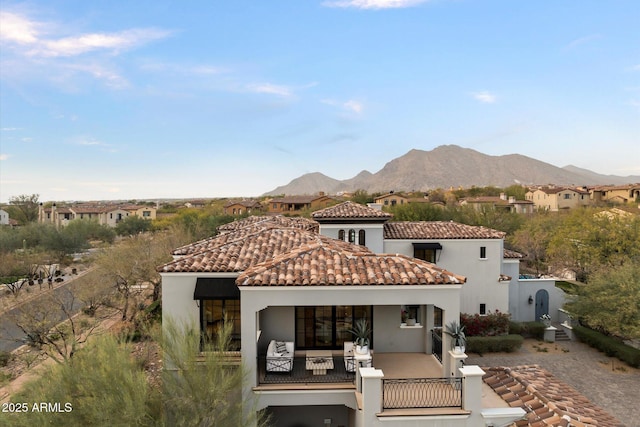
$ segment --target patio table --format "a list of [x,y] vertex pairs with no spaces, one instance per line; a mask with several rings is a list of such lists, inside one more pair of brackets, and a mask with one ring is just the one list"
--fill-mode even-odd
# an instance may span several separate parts
[[326,375],[328,369],[334,369],[334,365],[333,361],[332,352],[329,350],[307,350],[306,355],[306,369],[313,371],[313,375]]

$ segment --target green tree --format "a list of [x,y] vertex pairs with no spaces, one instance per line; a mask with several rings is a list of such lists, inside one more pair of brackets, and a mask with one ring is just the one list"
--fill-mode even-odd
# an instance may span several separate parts
[[367,203],[372,203],[374,200],[372,196],[367,191],[362,189],[357,189],[359,190],[356,190],[351,198],[351,201],[355,202],[360,204],[367,205]]
[[266,426],[268,422],[263,413],[252,410],[252,396],[243,396],[242,391],[247,374],[242,364],[231,363],[227,353],[231,346],[231,322],[225,322],[214,341],[205,343],[201,353],[201,338],[197,328],[189,325],[178,325],[170,319],[163,324],[164,331],[162,345],[164,353],[165,369],[163,376],[163,383],[165,418],[165,425],[196,426],[245,426],[255,422],[257,426]]
[[23,194],[9,198],[9,213],[12,218],[16,220],[22,225],[32,222],[38,221],[39,198],[38,194],[26,195],[28,194]]
[[640,338],[640,262],[629,262],[621,266],[614,268],[606,268],[594,273],[588,285],[583,286],[580,293],[575,301],[567,304],[566,308],[573,316],[592,328],[607,333],[623,338]]
[[535,214],[527,219],[521,228],[508,237],[509,242],[514,246],[514,248],[525,255],[528,266],[535,269],[537,274],[544,270],[547,261],[546,254],[549,243],[559,222],[559,217],[548,212],[544,211]]
[[[161,414],[160,393],[149,386],[141,362],[131,357],[131,347],[119,341],[109,334],[99,337],[77,352],[75,357],[65,363],[52,365],[37,379],[25,385],[24,389],[11,398],[11,402],[29,402],[29,411],[2,415],[2,425],[7,426],[38,426],[51,425],[72,427],[97,426],[146,426],[159,425]],[[39,402],[46,402],[59,405],[59,410],[41,412],[31,407]]]
[[151,226],[151,221],[137,216],[130,216],[116,224],[115,231],[117,234],[122,236],[133,235],[144,232],[150,230]]

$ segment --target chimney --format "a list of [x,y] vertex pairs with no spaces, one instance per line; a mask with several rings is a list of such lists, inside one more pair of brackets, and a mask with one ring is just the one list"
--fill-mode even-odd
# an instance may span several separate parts
[[507,200],[506,194],[504,193],[500,193],[500,199],[503,200]]
[[510,196],[508,200],[509,203],[512,204],[516,202],[515,196]]

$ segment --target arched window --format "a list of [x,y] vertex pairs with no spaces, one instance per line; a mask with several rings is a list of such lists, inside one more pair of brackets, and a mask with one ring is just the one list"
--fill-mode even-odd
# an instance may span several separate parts
[[338,233],[338,239],[344,241],[345,239],[345,231],[344,229],[340,229]]
[[365,230],[361,229],[360,229],[358,233],[358,244],[364,246],[366,245],[365,238],[365,234],[366,234]]
[[348,237],[348,241],[351,243],[355,243],[356,233],[354,229],[350,229],[349,232]]

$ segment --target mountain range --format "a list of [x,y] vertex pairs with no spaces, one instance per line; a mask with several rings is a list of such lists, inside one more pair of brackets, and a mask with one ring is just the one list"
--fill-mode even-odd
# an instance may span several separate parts
[[640,182],[640,176],[629,176],[625,177],[599,174],[595,172],[570,165],[561,168],[523,155],[513,154],[498,156],[487,155],[474,150],[453,145],[442,145],[430,151],[413,149],[405,154],[386,163],[382,169],[375,173],[364,170],[352,178],[338,181],[319,172],[309,173],[294,179],[286,185],[280,186],[263,195],[294,195],[315,194],[321,191],[330,194],[361,189],[370,193],[394,191],[425,191],[438,188],[485,186],[507,187],[514,184],[531,185],[553,184],[558,185],[615,185]]

